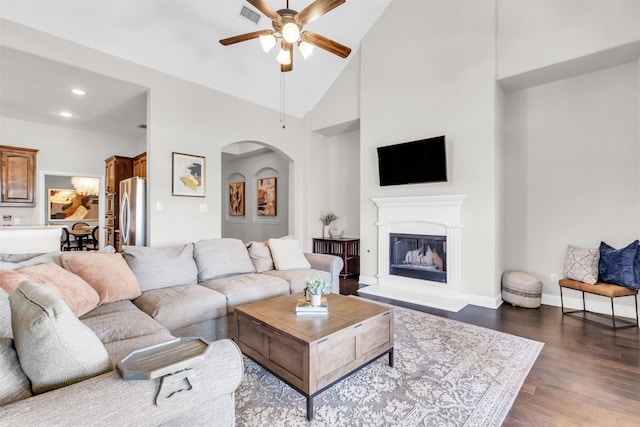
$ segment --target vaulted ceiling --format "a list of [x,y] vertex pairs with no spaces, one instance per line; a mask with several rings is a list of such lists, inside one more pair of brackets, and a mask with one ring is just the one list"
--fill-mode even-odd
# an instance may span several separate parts
[[[130,1],[108,0],[55,0],[41,1],[1,0],[0,17],[199,84],[277,110],[281,108],[281,67],[276,61],[276,48],[267,54],[263,52],[257,39],[223,47],[217,40],[239,34],[272,28],[270,20],[243,0],[144,0]],[[30,97],[18,96],[28,85],[30,93],[44,93],[52,89],[38,85],[51,85],[51,79],[63,79],[65,75],[75,75],[67,66],[38,58],[26,58],[11,49],[1,49],[0,58],[2,115],[14,116],[33,114],[32,120],[41,121],[55,107],[49,104],[46,111],[42,111],[43,104]],[[314,107],[354,55],[344,59],[317,48],[306,61],[296,49],[294,55],[294,70],[284,76],[286,113],[301,118]],[[357,51],[364,36],[392,0],[348,0],[343,4],[305,26],[306,30],[315,32],[346,45]],[[133,107],[140,103],[144,89],[125,85],[114,93],[123,97],[115,102]],[[287,7],[299,11],[314,0],[266,0],[275,11]],[[257,24],[240,15],[243,5],[261,16]],[[19,71],[25,60],[29,67],[39,67],[39,79]],[[102,105],[91,107],[95,110],[110,110],[110,106]],[[95,101],[86,97],[85,105]],[[37,66],[32,62],[38,60],[44,61]],[[107,98],[95,102],[110,102]],[[20,78],[31,78],[27,83]],[[92,74],[92,78],[105,77]],[[13,97],[9,103],[6,96]]]

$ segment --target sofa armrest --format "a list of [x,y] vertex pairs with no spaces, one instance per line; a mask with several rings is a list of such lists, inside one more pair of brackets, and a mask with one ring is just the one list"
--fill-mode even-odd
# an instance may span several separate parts
[[343,267],[343,260],[339,257],[333,255],[313,253],[303,253],[311,265],[311,268],[318,270],[329,272],[331,275],[331,287],[333,293],[340,293],[339,284],[339,274]]
[[26,426],[30,425],[73,426],[85,425],[100,426],[128,425],[137,426],[179,425],[181,420],[197,418],[209,426],[233,426],[235,422],[234,392],[243,379],[244,367],[241,352],[232,340],[224,339],[212,343],[212,347],[206,359],[194,368],[197,379],[194,393],[176,393],[160,407],[154,403],[161,379],[147,380],[123,380],[115,370],[87,380],[0,407],[0,417],[2,426]]

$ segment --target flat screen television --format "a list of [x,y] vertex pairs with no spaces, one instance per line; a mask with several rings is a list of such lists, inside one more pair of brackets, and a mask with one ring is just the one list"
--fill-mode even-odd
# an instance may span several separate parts
[[445,135],[436,137],[409,142],[386,146],[377,147],[380,185],[385,186],[437,182],[447,182]]

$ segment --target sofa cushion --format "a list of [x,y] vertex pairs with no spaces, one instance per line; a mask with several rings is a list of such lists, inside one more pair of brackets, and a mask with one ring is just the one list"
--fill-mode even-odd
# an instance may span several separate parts
[[227,311],[226,306],[226,296],[211,289],[196,285],[183,285],[143,292],[141,296],[134,300],[135,305],[165,327],[171,331],[185,326],[220,317],[225,316]]
[[0,338],[13,338],[11,322],[10,307],[8,297],[8,293],[4,289],[0,288]]
[[319,277],[331,284],[331,275],[329,272],[312,269],[293,269],[291,270],[273,270],[264,272],[263,274],[279,277],[289,282],[290,293],[302,292],[306,286],[305,280]]
[[115,365],[125,357],[134,351],[165,342],[173,340],[176,338],[166,329],[162,329],[152,334],[140,336],[122,340],[114,341],[104,344],[109,354],[112,364]]
[[599,248],[579,248],[569,245],[565,255],[563,273],[564,277],[573,280],[575,280],[590,284],[595,284],[598,280],[599,252]]
[[23,282],[9,297],[11,309],[13,331],[16,350],[23,370],[31,381],[32,391],[36,394],[41,393],[75,383],[108,371],[112,368],[107,351],[96,335],[76,317],[62,299],[48,289],[33,282]]
[[104,344],[122,340],[126,340],[146,335],[152,335],[162,331],[166,331],[166,328],[161,325],[135,306],[132,301],[126,300],[122,300],[116,302],[105,304],[88,313],[80,320],[93,331]]
[[64,300],[76,316],[82,315],[96,307],[99,301],[98,293],[84,280],[80,277],[51,262],[44,263],[9,271],[0,271],[0,286],[8,293],[12,293],[23,281],[34,281],[47,288]]
[[27,398],[31,396],[31,386],[29,380],[21,368],[14,346],[13,340],[9,338],[0,338],[0,407],[9,403]]
[[126,299],[132,300],[136,298],[141,294],[138,282],[136,277],[120,254],[94,253],[88,252],[86,253],[66,253],[62,255],[62,261],[64,268],[80,276],[96,290],[100,299],[100,304]]
[[272,270],[274,269],[273,261],[269,247],[267,242],[260,242],[252,241],[247,243],[247,247],[249,255],[257,273],[261,273],[265,271]]
[[222,238],[197,241],[194,246],[194,256],[198,269],[198,281],[202,282],[213,279],[237,274],[252,273],[256,271],[245,246],[242,241],[238,239]]
[[620,285],[635,290],[640,289],[640,241],[636,240],[624,248],[620,249],[615,249],[604,242],[601,242],[600,249],[599,273],[601,282]]
[[244,274],[201,282],[200,285],[218,291],[226,296],[228,314],[233,313],[236,306],[267,298],[289,294],[289,286],[288,282],[280,278],[263,274]]
[[121,248],[125,260],[137,278],[141,291],[145,291],[179,285],[196,284],[198,279],[198,270],[193,255],[193,244],[189,244],[155,248],[139,246],[125,246]]
[[276,270],[306,269],[311,267],[309,262],[305,257],[297,240],[293,239],[269,239],[268,243],[273,259]]

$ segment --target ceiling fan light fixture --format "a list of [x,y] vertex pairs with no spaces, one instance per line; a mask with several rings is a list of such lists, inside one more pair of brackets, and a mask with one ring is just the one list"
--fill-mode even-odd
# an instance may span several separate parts
[[315,46],[305,41],[301,41],[300,43],[299,41],[298,47],[302,55],[305,60],[312,54],[314,47]]
[[286,50],[283,48],[281,48],[276,58],[279,63],[283,65],[287,65],[291,64],[291,58],[288,50]]
[[293,43],[297,42],[300,35],[300,30],[298,26],[293,22],[289,22],[283,26],[281,32],[284,40],[289,43]]
[[276,37],[272,34],[270,35],[261,35],[259,38],[260,44],[265,53],[267,53],[275,46],[276,42]]

